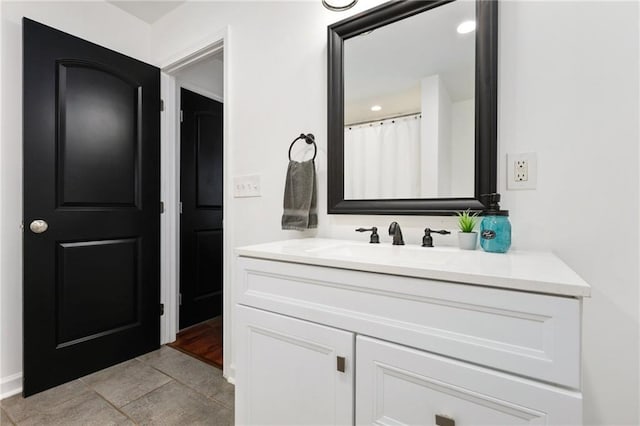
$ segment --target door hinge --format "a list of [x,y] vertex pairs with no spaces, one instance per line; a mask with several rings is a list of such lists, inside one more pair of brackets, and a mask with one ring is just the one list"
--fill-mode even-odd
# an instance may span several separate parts
[[179,293],[179,298],[178,296],[179,302],[179,306],[183,305],[182,304],[182,295],[183,294]]
[[163,214],[165,212],[164,203],[163,201],[160,201],[160,214]]
[[164,305],[162,302],[160,305],[160,316],[163,316],[164,314]]
[[160,111],[164,111],[165,109],[164,104],[164,100],[162,99],[160,99]]
[[182,124],[183,120],[183,110],[180,110],[180,121]]
[[179,214],[182,214],[183,212],[182,202],[179,202],[178,204]]

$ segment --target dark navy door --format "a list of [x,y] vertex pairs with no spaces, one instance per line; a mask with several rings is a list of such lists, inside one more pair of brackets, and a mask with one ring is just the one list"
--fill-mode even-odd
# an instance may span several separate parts
[[24,392],[27,396],[152,350],[159,347],[159,147],[159,70],[155,67],[24,18],[23,22],[24,126]]

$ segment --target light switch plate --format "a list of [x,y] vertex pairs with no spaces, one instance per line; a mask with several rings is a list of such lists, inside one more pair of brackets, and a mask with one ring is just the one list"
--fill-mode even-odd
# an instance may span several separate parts
[[261,197],[261,192],[260,175],[247,175],[245,176],[236,176],[233,178],[234,196],[235,198],[252,197]]
[[526,189],[536,189],[537,181],[537,153],[522,153],[520,154],[507,154],[507,189],[511,190]]

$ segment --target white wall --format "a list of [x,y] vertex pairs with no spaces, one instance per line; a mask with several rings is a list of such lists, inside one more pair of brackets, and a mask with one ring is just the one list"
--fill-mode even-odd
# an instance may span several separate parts
[[[542,2],[502,1],[500,14],[499,119],[499,190],[503,193],[504,207],[511,210],[514,248],[553,250],[593,286],[593,297],[584,304],[584,375],[585,423],[590,424],[639,424],[638,359],[639,208],[638,145],[638,4],[634,2]],[[230,231],[236,245],[310,235],[358,239],[352,228],[370,224],[384,229],[393,219],[401,222],[407,243],[418,244],[425,226],[454,228],[455,221],[448,217],[326,216],[326,25],[347,15],[325,11],[317,0],[312,2],[202,3],[185,4],[152,26],[153,58],[161,61],[196,43],[210,33],[230,25],[230,98],[226,100],[231,116],[232,174],[237,175],[259,173],[262,177],[262,198],[235,199],[231,208],[235,223]],[[298,233],[279,229],[288,143],[300,132],[314,132],[318,142],[320,229],[316,232]],[[534,191],[506,191],[505,176],[506,152],[538,152],[538,188]],[[381,2],[361,1],[353,13]],[[453,238],[437,236],[436,244],[452,244]]]
[[[584,354],[585,422],[611,425],[639,423],[638,352],[638,209],[639,73],[639,37],[638,2],[600,2],[503,2],[501,19],[499,121],[500,187],[505,205],[511,209],[515,240],[519,246],[552,249],[592,285],[592,297],[584,303]],[[538,153],[538,182],[536,191],[505,191],[505,153],[532,152]]]
[[475,159],[474,153],[475,139],[475,119],[474,115],[475,105],[475,101],[473,98],[468,100],[453,102],[451,109],[452,116],[451,133],[451,195],[459,197],[467,197],[474,193]]
[[184,68],[177,72],[175,76],[178,82],[178,85],[199,93],[218,101],[223,101],[223,62],[220,54],[210,58],[203,60]]
[[450,196],[451,192],[451,175],[452,171],[451,166],[451,147],[452,143],[451,132],[452,121],[451,116],[451,112],[452,102],[447,87],[442,80],[438,77],[438,147],[438,196]]
[[[196,2],[183,5],[152,26],[152,50],[155,62],[160,63],[204,39],[209,34],[217,32],[230,25],[229,43],[231,99],[225,101],[231,124],[233,163],[231,167],[234,175],[261,173],[262,198],[235,198],[232,207],[235,227],[231,230],[236,245],[299,236],[295,231],[281,231],[282,193],[287,163],[287,152],[290,142],[302,132],[314,134],[318,143],[319,191],[320,215],[326,215],[326,25],[344,14],[335,14],[323,8],[320,2]],[[364,6],[360,5],[348,12],[353,13],[363,10]],[[315,235],[316,231],[309,231],[304,235]],[[367,5],[374,5],[375,1],[367,1]]]
[[437,197],[439,193],[440,174],[441,174],[439,161],[440,147],[440,110],[440,102],[439,102],[441,83],[438,75],[433,75],[428,77],[423,78],[420,83],[421,91],[421,113],[420,126],[421,148],[420,152],[421,158],[420,164],[421,180],[420,188],[422,197],[426,198]]
[[22,32],[21,20],[24,16],[142,60],[150,61],[151,32],[149,25],[109,4],[100,2],[15,2],[1,1],[2,14],[1,25],[2,42],[1,49],[1,86],[2,98],[0,136],[0,183],[1,187],[0,204],[0,311],[0,398],[19,391],[21,386],[22,366],[22,236],[20,228],[22,216]]
[[452,104],[449,93],[440,76],[436,74],[421,79],[421,119],[420,123],[421,141],[421,198],[430,198],[445,197],[451,195],[451,140],[451,108]]

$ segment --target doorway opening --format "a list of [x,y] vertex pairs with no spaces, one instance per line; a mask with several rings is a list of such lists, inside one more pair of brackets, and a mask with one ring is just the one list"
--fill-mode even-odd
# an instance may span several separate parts
[[230,356],[229,338],[230,296],[230,267],[231,244],[229,233],[223,232],[230,224],[227,213],[229,193],[225,189],[230,161],[227,132],[227,64],[225,60],[225,31],[186,51],[162,67],[162,95],[165,106],[163,128],[162,176],[163,183],[162,196],[165,203],[162,250],[163,301],[166,307],[162,330],[162,342],[224,370],[223,375],[232,382],[233,373],[229,372]]
[[[180,90],[180,224],[180,266],[178,332],[177,339],[171,346],[221,368],[223,363],[222,325],[223,283],[222,277],[223,249],[222,211],[223,203],[223,103],[212,98],[222,99],[213,91],[222,86],[222,62],[216,55],[185,70],[178,75]],[[206,87],[209,96],[185,88],[187,81],[190,87]]]

